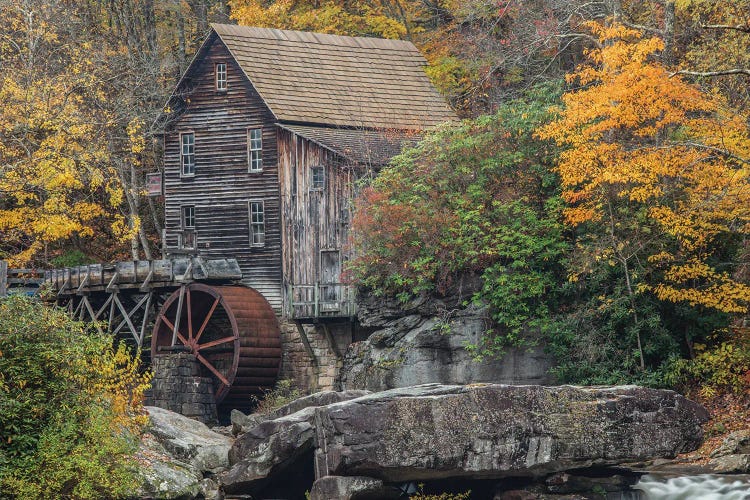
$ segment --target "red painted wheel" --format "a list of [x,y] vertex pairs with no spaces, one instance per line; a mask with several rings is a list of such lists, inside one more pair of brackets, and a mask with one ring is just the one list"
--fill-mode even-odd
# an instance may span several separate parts
[[260,293],[253,289],[240,286],[214,286],[198,283],[191,283],[182,290],[175,291],[166,301],[157,315],[152,338],[152,357],[172,351],[171,345],[182,346],[192,353],[201,364],[204,374],[213,378],[216,402],[226,404],[236,408],[246,408],[251,406],[251,396],[261,394],[274,386],[277,376],[281,358],[280,331],[278,321],[270,305]]

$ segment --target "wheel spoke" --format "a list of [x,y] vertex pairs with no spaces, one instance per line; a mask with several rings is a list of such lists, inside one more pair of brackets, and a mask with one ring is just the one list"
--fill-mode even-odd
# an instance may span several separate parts
[[[174,325],[168,320],[164,314],[161,314],[160,317],[170,330],[174,331]],[[181,340],[184,345],[188,346],[189,344],[188,340],[178,331],[176,333],[178,338]]]
[[211,364],[208,360],[198,353],[195,353],[195,357],[207,368],[226,386],[229,387],[230,385],[226,378]]
[[186,290],[187,298],[187,309],[188,331],[188,336],[192,341],[193,336],[192,315],[191,298],[191,294],[189,286]]
[[218,305],[220,301],[220,297],[217,297],[211,307],[206,316],[195,337],[195,342],[198,342],[215,310]]
[[231,336],[233,337],[227,337],[212,341],[208,342],[207,343],[198,345],[197,348],[198,350],[207,348],[233,341],[238,337]]

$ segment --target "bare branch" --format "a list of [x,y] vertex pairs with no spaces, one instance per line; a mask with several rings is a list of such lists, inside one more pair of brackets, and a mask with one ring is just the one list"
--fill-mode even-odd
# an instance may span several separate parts
[[560,38],[583,38],[590,41],[600,49],[603,47],[599,40],[592,36],[588,34],[584,33],[570,33],[568,34],[563,34],[555,35],[555,37]]
[[679,75],[685,75],[703,77],[708,77],[723,76],[744,74],[745,75],[750,76],[750,69],[736,68],[735,69],[721,70],[716,71],[702,72],[683,70],[678,71],[670,74],[670,78]]
[[634,29],[657,35],[663,38],[664,34],[664,31],[657,28],[650,27],[648,26],[631,23],[627,21],[620,19],[619,22],[625,26]]
[[717,147],[694,142],[678,142],[673,144],[677,146],[686,146],[713,152],[725,157],[733,159],[741,163],[745,164],[750,165],[750,159],[745,158],[736,155],[725,149]]
[[701,25],[701,28],[706,29],[713,29],[732,30],[739,31],[745,33],[750,33],[750,25],[738,25],[734,26],[730,25],[715,24],[713,25]]

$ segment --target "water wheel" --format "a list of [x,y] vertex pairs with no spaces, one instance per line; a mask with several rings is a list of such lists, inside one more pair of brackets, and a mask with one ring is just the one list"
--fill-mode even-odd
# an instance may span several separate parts
[[250,405],[251,397],[272,388],[276,381],[281,357],[280,331],[278,321],[270,305],[260,293],[253,289],[241,286],[214,286],[198,283],[191,283],[174,292],[164,303],[156,318],[152,339],[152,357],[175,350],[174,346],[190,351],[201,364],[204,374],[213,378],[216,402],[244,409]]

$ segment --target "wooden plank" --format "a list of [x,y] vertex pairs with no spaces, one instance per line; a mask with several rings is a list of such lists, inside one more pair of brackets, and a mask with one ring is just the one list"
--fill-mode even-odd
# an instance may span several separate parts
[[319,363],[311,347],[310,343],[303,326],[301,322],[295,321],[298,333],[305,349],[315,369],[317,376],[318,367]]
[[321,325],[322,329],[332,351],[336,357],[339,361],[343,359],[342,353],[340,352],[333,336],[332,335],[328,326],[324,321]]
[[6,261],[0,260],[0,297],[4,297],[7,296],[7,280],[8,278],[7,274],[8,268],[8,264]]

